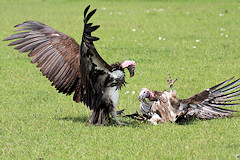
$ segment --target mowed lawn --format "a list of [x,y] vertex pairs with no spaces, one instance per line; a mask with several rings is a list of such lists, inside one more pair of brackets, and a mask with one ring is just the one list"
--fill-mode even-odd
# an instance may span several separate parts
[[[83,27],[83,10],[89,3],[92,9],[97,8],[97,12],[91,20],[94,24],[102,26],[92,35],[100,37],[99,41],[95,42],[95,46],[102,57],[109,63],[127,60],[136,60],[135,76],[131,79],[127,71],[126,76],[127,86],[120,91],[120,97],[117,110],[125,109],[127,115],[139,109],[138,94],[143,86],[153,90],[169,89],[165,78],[169,71],[173,78],[179,78],[173,89],[178,91],[179,98],[187,98],[203,90],[234,76],[240,79],[240,1],[215,1],[205,0],[168,2],[123,0],[117,1],[96,1],[58,0],[0,0],[0,41],[13,33],[13,26],[28,20],[35,20],[46,24],[72,37],[80,43]],[[86,126],[91,112],[85,105],[75,103],[70,96],[59,94],[51,84],[31,62],[26,53],[19,53],[11,47],[7,47],[8,42],[1,41],[0,46],[0,159],[236,159],[240,154],[240,115],[231,118],[203,121],[197,120],[189,124],[181,125],[170,123],[153,126],[149,124],[142,124],[133,120],[119,117],[121,121],[129,125],[123,127],[111,125],[105,126]],[[240,105],[229,109],[240,110]]]

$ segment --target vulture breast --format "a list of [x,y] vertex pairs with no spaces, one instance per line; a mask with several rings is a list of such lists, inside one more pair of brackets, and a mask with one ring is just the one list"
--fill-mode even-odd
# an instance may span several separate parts
[[114,107],[115,110],[116,107],[118,102],[119,96],[119,86],[120,82],[124,81],[125,76],[123,71],[119,70],[115,70],[117,71],[113,71],[110,75],[110,79],[104,92],[102,97],[105,101],[105,103],[110,105],[110,106]]

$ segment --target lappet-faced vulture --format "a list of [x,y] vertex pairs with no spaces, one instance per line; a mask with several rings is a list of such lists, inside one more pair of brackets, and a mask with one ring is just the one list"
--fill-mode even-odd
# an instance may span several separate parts
[[16,34],[7,37],[4,41],[13,40],[8,46],[16,45],[15,49],[20,51],[18,52],[30,52],[27,57],[32,57],[31,63],[37,63],[37,67],[39,67],[42,74],[48,78],[59,92],[69,95],[74,94],[73,100],[77,102],[81,102],[88,106],[93,111],[89,121],[90,124],[104,124],[106,119],[109,119],[109,113],[114,118],[118,124],[121,124],[116,116],[116,111],[119,95],[119,90],[125,83],[125,77],[124,68],[128,69],[131,77],[134,75],[135,63],[134,61],[125,61],[122,63],[117,62],[110,65],[103,60],[95,48],[93,42],[100,39],[91,35],[92,32],[99,28],[100,25],[92,26],[92,23],[88,23],[89,20],[95,12],[96,9],[88,13],[90,6],[87,6],[84,12],[84,27],[81,45],[80,45],[71,37],[52,28],[42,23],[34,21],[27,21],[21,24],[16,25],[15,27],[21,27]]
[[[231,106],[240,105],[240,99],[236,99],[240,94],[240,90],[237,88],[240,88],[240,79],[230,82],[233,78],[225,81],[219,84],[194,95],[187,99],[179,99],[175,90],[172,88],[174,83],[177,79],[173,81],[168,73],[169,77],[168,81],[170,88],[170,92],[165,90],[161,92],[157,91],[151,91],[146,88],[142,88],[138,98],[140,102],[140,111],[142,114],[140,119],[145,118],[145,120],[148,120],[154,124],[161,123],[182,121],[186,121],[191,120],[195,118],[202,119],[211,119],[216,118],[229,117],[233,115],[233,112],[239,112],[237,111],[221,108],[224,106]],[[130,116],[139,117],[138,112]]]

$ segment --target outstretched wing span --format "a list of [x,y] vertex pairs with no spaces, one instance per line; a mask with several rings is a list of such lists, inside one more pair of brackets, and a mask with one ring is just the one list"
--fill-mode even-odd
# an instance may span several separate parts
[[40,70],[44,76],[45,76],[49,79],[59,92],[62,92],[70,95],[75,89],[78,80],[80,76],[79,67],[80,63],[79,50],[80,46],[74,39],[69,36],[62,33],[42,23],[34,21],[27,21],[23,23],[15,26],[16,27],[24,27],[15,31],[28,31],[26,32],[20,32],[10,36],[3,41],[16,40],[7,45],[9,46],[18,45],[13,49],[19,50],[19,52],[30,52],[27,57],[33,57],[31,61],[33,63],[37,63],[37,67],[40,67]]
[[237,88],[240,88],[240,79],[238,79],[230,83],[230,82],[234,77],[221,83],[215,86],[201,92],[187,99],[185,99],[181,100],[181,104],[182,103],[189,106],[185,116],[190,118],[195,117],[203,119],[209,119],[223,117],[227,117],[232,115],[232,112],[239,112],[237,111],[222,108],[220,107],[227,106],[231,106],[240,105],[240,103],[237,103],[240,99],[236,99],[236,97],[240,96],[240,90]]
[[78,44],[73,38],[50,27],[42,23],[34,21],[27,21],[21,24],[16,25],[15,27],[23,27],[15,31],[19,32],[4,39],[3,41],[16,40],[7,45],[9,46],[18,45],[13,49],[19,50],[19,52],[31,52],[27,55],[32,58],[31,63],[36,63],[43,75],[49,79],[59,92],[65,93],[69,95],[75,92],[73,97],[76,102],[83,102],[92,109],[98,103],[102,96],[105,81],[112,69],[100,56],[95,49],[93,42],[99,39],[99,38],[91,36],[91,33],[96,30],[100,26],[92,26],[92,23],[88,23],[89,20],[95,12],[96,9],[87,14],[90,7],[89,5],[84,12],[84,28],[81,45]]

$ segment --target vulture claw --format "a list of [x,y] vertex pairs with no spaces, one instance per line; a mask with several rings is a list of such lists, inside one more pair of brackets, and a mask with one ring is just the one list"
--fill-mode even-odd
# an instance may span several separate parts
[[119,125],[124,126],[128,125],[124,123],[119,123]]
[[118,111],[116,111],[118,115],[120,115],[124,116],[125,115],[124,112],[125,109]]
[[119,123],[115,123],[114,126],[119,126],[117,125],[122,126],[126,126],[127,124],[120,122]]
[[177,80],[177,78],[173,81],[168,71],[168,75],[169,79],[167,77],[166,79],[168,83],[171,90],[172,92],[173,88],[172,90],[173,85]]

